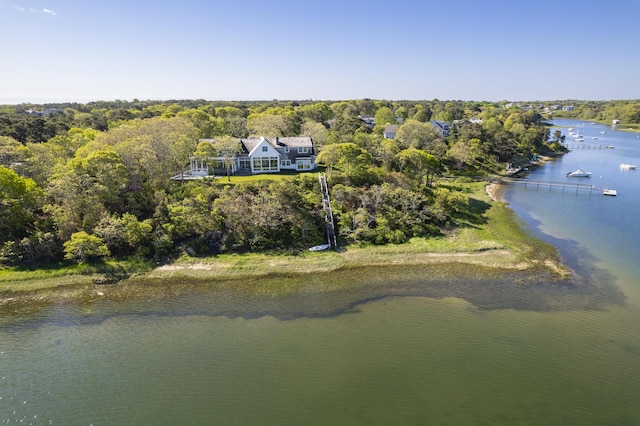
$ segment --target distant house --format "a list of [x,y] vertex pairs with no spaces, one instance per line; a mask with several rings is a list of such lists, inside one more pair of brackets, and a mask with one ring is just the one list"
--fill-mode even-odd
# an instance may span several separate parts
[[618,126],[620,124],[620,120],[619,119],[615,119],[613,120],[612,121],[612,126]]
[[446,122],[438,120],[432,120],[431,123],[432,125],[438,132],[442,137],[448,137],[450,133],[450,124]]
[[30,115],[47,116],[53,114],[63,111],[58,109],[48,108],[43,111],[39,111],[32,109],[25,110],[25,114],[26,113]]
[[562,106],[562,111],[572,111],[574,110],[574,106],[569,105],[567,106]]
[[[242,174],[246,175],[262,173],[278,173],[284,170],[291,170],[304,171],[316,169],[312,138],[308,137],[273,137],[267,138],[263,136],[259,138],[250,138],[240,139],[240,151],[236,154],[230,171],[234,174]],[[220,174],[226,174],[227,171],[223,157],[211,157],[191,156],[190,161],[190,169],[187,174],[192,178],[197,178]],[[199,142],[215,142],[215,139],[203,139]]]
[[399,125],[387,125],[384,130],[383,136],[387,139],[394,139]]
[[368,115],[365,114],[358,117],[368,126],[368,127],[373,128],[375,124],[375,117]]

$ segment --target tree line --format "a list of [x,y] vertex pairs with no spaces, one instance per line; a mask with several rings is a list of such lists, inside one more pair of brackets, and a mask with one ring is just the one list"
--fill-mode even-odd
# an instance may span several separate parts
[[[94,258],[133,256],[161,261],[181,253],[200,255],[253,250],[298,250],[324,241],[325,226],[319,186],[315,174],[301,174],[277,180],[262,180],[230,185],[223,179],[175,182],[169,178],[188,168],[189,157],[205,149],[198,141],[204,138],[233,141],[249,136],[312,136],[318,161],[327,172],[339,240],[343,243],[402,243],[413,237],[430,237],[456,225],[456,218],[469,213],[468,197],[461,189],[437,184],[437,176],[476,177],[503,170],[505,163],[527,163],[533,156],[554,149],[548,142],[549,130],[538,112],[503,108],[497,104],[454,101],[384,101],[366,99],[334,102],[302,101],[295,102],[119,101],[79,104],[0,106],[0,263],[7,266],[66,260],[84,262]],[[452,122],[452,134],[444,139],[430,123],[431,118]],[[394,140],[383,138],[384,128],[391,123],[398,126]],[[375,117],[375,126],[362,119],[366,116]]]
[[622,125],[640,125],[640,100],[618,100],[616,101],[569,101],[570,105],[574,107],[572,111],[554,111],[554,116],[587,120],[593,120],[610,124],[614,120],[619,120]]

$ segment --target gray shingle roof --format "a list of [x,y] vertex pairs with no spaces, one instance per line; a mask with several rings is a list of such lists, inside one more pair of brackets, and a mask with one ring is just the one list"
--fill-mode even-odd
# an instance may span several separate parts
[[[266,137],[264,138],[272,147],[277,148],[290,147],[288,148],[308,147],[313,148],[312,139],[307,136],[305,137]],[[250,152],[260,143],[261,139],[259,138],[242,138],[241,142],[245,149]]]
[[[273,147],[277,149],[287,147],[291,148],[306,147],[313,148],[313,143],[311,137],[307,136],[302,137],[265,137],[264,139]],[[241,138],[240,140],[244,153],[250,153],[260,142],[262,138]],[[200,139],[200,142],[205,141],[212,143],[214,143],[216,139]]]

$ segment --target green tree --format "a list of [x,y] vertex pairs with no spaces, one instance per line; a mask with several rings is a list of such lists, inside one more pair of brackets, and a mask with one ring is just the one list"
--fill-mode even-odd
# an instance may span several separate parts
[[383,164],[386,170],[389,171],[392,169],[394,158],[398,154],[400,150],[397,144],[393,140],[387,139],[382,139],[378,147],[373,152],[374,157]]
[[340,167],[347,177],[352,177],[358,172],[366,168],[371,164],[372,158],[369,152],[353,143],[340,143],[325,146],[318,156],[317,161],[326,165],[329,170],[336,166]]
[[463,164],[468,163],[472,158],[471,145],[468,141],[464,140],[458,140],[451,148],[448,152],[448,155],[456,161],[458,170],[459,172],[461,169]]
[[395,140],[402,150],[410,147],[423,149],[428,146],[431,141],[438,140],[439,136],[430,123],[422,123],[413,119],[408,119],[399,127],[396,133]]
[[98,223],[103,215],[113,211],[124,211],[127,207],[122,196],[129,178],[129,173],[122,162],[119,154],[110,146],[106,149],[100,150],[79,152],[80,156],[69,160],[66,165],[57,166],[47,188],[47,193],[50,203],[46,208],[54,222],[61,240],[67,240],[72,233],[82,230],[91,231]]
[[427,186],[430,186],[432,182],[432,176],[436,173],[439,166],[439,162],[436,157],[419,149],[413,148],[409,148],[399,152],[396,156],[396,160],[399,165],[401,173],[420,181],[425,177]]
[[110,252],[107,246],[101,238],[95,235],[89,234],[83,231],[71,234],[71,238],[63,244],[65,256],[65,259],[73,260],[79,263],[84,263],[89,259],[109,256]]
[[194,156],[207,157],[213,157],[217,156],[217,152],[212,142],[214,141],[203,141],[198,144],[196,151],[194,152]]
[[227,174],[228,181],[230,181],[230,177],[231,171],[233,167],[237,153],[241,152],[241,148],[239,140],[232,137],[224,136],[217,139],[213,144],[213,146],[218,155],[218,156],[222,157],[223,161]]
[[378,109],[375,115],[375,121],[376,125],[384,126],[388,124],[397,124],[397,120],[395,115],[390,108],[386,107],[382,107]]
[[[180,117],[164,118],[158,117],[142,120],[137,119],[98,135],[96,141],[112,146],[124,157],[130,157],[122,162],[135,168],[138,173],[146,173],[138,179],[147,183],[155,190],[164,189],[170,184],[169,177],[183,172],[188,166],[190,157],[196,149],[198,142],[198,130],[188,118],[181,116]],[[136,151],[143,155],[142,160],[138,162],[135,155],[128,153],[133,144],[140,144]],[[118,146],[122,143],[126,146]]]
[[176,117],[184,117],[189,119],[200,132],[199,138],[212,138],[223,134],[225,125],[224,119],[220,118],[216,118],[201,109],[192,108],[187,110],[181,111],[176,114]]
[[285,133],[286,125],[285,117],[281,115],[267,114],[251,114],[248,118],[247,125],[250,135],[255,137],[266,136],[266,137],[283,135]]
[[20,162],[24,161],[28,154],[28,149],[22,144],[16,140],[10,137],[6,136],[0,136],[0,165],[7,167]]
[[315,122],[311,120],[306,120],[302,125],[300,132],[300,136],[307,136],[311,137],[314,144],[315,152],[319,152],[324,147],[328,137],[329,133],[326,127],[322,124]]
[[432,116],[432,111],[427,108],[421,105],[416,105],[415,107],[415,111],[411,119],[421,122],[425,123],[430,121]]
[[338,142],[346,142],[352,139],[355,132],[369,133],[370,130],[359,115],[358,109],[355,105],[347,103],[341,103],[336,106],[336,110],[341,112],[335,115],[336,119],[333,128],[333,132],[335,135],[335,140]]
[[303,105],[297,108],[297,111],[304,117],[318,123],[324,123],[330,119],[333,115],[333,112],[329,106],[324,103],[317,103],[311,104]]
[[36,213],[41,206],[44,193],[32,179],[21,177],[14,171],[0,165],[0,243],[6,241],[20,238],[27,234],[27,229],[33,225]]
[[553,134],[553,141],[555,142],[564,143],[566,137],[563,134],[561,130],[557,129],[556,129]]

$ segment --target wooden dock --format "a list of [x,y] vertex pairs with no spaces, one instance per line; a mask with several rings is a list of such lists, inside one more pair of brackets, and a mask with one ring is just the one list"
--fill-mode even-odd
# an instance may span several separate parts
[[577,193],[581,191],[597,192],[602,194],[608,189],[604,187],[598,187],[592,184],[568,182],[541,181],[535,180],[519,179],[504,177],[497,178],[492,178],[490,183],[510,185],[518,185],[520,186],[538,189],[543,188],[549,188],[550,191],[553,188],[560,188],[563,192],[568,189],[573,190]]
[[599,144],[601,145],[588,144],[580,143],[570,144],[566,144],[566,142],[563,146],[570,150],[591,149],[612,149],[615,147],[611,145],[607,145]]

